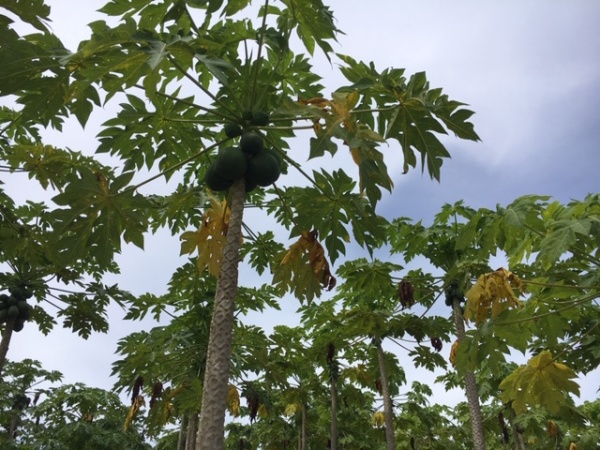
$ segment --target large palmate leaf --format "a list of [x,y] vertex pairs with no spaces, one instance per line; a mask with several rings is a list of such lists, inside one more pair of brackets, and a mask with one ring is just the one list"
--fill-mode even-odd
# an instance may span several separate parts
[[120,252],[122,239],[143,249],[144,240],[143,233],[148,229],[147,218],[143,211],[148,205],[146,199],[127,186],[133,175],[133,172],[125,173],[109,181],[101,171],[95,173],[88,169],[81,169],[78,175],[69,176],[70,182],[62,192],[52,199],[56,204],[68,207],[54,210],[51,215],[55,223],[54,231],[57,247],[57,258],[65,262],[87,257],[91,253],[98,262],[105,266],[109,265],[115,253]]

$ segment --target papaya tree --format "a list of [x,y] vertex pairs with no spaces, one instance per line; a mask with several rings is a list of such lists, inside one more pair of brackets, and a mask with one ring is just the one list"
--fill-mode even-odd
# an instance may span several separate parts
[[[443,281],[438,291],[453,311],[458,339],[449,355],[463,382],[459,382],[455,376],[445,377],[447,389],[464,383],[471,408],[471,423],[480,441],[486,441],[481,408],[473,409],[472,399],[496,402],[494,414],[506,422],[506,442],[523,449],[531,436],[540,435],[535,420],[526,419],[544,414],[545,420],[579,428],[587,421],[577,412],[571,395],[579,392],[575,373],[587,374],[598,367],[598,360],[588,345],[597,343],[596,332],[598,286],[598,195],[589,195],[585,199],[564,205],[541,196],[526,196],[496,210],[468,208],[462,202],[445,206],[429,227],[403,219],[394,220],[390,233],[392,249],[408,260],[422,255],[441,271]],[[512,349],[529,356],[528,363],[507,365]],[[489,268],[491,258],[501,252],[507,268]],[[529,430],[524,427],[525,423],[533,424]],[[475,328],[466,330],[465,322]]]
[[[5,135],[33,126],[60,129],[64,120],[72,116],[84,126],[101,105],[118,102],[118,112],[101,126],[96,152],[113,156],[116,168],[76,167],[66,177],[53,201],[58,207],[50,212],[52,245],[64,266],[91,255],[101,273],[111,268],[123,243],[143,246],[145,233],[165,226],[182,235],[182,254],[198,253],[198,266],[218,279],[208,344],[197,449],[222,449],[223,433],[242,236],[255,244],[244,254],[257,271],[272,270],[279,294],[290,292],[305,302],[336,285],[329,264],[343,254],[351,237],[361,246],[372,250],[384,236],[384,220],[374,212],[383,190],[393,189],[382,147],[395,141],[404,158],[403,171],[417,166],[419,153],[422,170],[439,181],[442,161],[450,155],[438,136],[451,132],[463,139],[478,140],[469,119],[473,113],[435,88],[431,88],[424,72],[408,76],[400,68],[381,69],[332,50],[338,31],[332,11],[321,1],[265,0],[257,14],[248,1],[164,1],[152,3],[111,0],[99,11],[111,18],[90,23],[91,36],[71,52],[53,34],[10,36],[15,46],[3,47],[0,95],[13,95],[21,107],[6,125]],[[257,233],[244,226],[243,213],[246,207],[257,207],[287,229],[297,241],[284,251],[271,233]],[[31,165],[31,152],[18,150],[17,142],[10,141],[6,148],[13,150],[12,167],[40,180],[53,159],[48,152],[39,154]],[[337,63],[348,84],[325,88],[310,58],[318,51]],[[335,170],[305,170],[304,161],[331,157],[356,166]],[[139,190],[159,178],[180,182],[171,194],[143,194]],[[306,142],[305,150],[290,147],[294,136]],[[292,174],[303,177],[305,188],[291,185]],[[28,137],[31,145],[43,144],[39,133]],[[35,10],[35,24],[45,17]]]

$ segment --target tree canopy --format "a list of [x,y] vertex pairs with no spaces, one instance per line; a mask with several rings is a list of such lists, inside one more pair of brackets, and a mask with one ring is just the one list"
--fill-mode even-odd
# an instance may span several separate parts
[[[576,404],[577,376],[595,371],[599,363],[600,198],[597,193],[565,204],[540,195],[523,196],[506,205],[476,209],[461,201],[445,205],[430,225],[405,217],[383,217],[377,209],[384,191],[394,190],[387,153],[401,152],[403,173],[419,167],[437,182],[449,153],[444,135],[478,142],[468,106],[431,86],[424,71],[409,75],[403,68],[385,68],[333,51],[339,33],[332,10],[319,0],[265,0],[259,8],[244,0],[109,1],[99,10],[106,18],[89,24],[90,37],[69,50],[49,28],[50,8],[43,2],[0,2],[0,95],[8,100],[0,109],[0,168],[8,181],[19,172],[48,193],[48,201],[16,203],[0,185],[0,320],[3,329],[0,347],[2,444],[9,448],[173,448],[181,449],[262,448],[416,449],[421,448],[594,448],[600,437],[598,400]],[[60,385],[60,373],[47,371],[35,361],[6,358],[11,340],[26,326],[36,326],[46,335],[59,323],[84,338],[110,329],[109,304],[120,305],[133,322],[152,314],[157,326],[121,338],[113,367],[114,393],[77,383]],[[117,257],[130,245],[141,249],[162,229],[179,238],[182,261],[163,292],[135,295],[106,277],[121,271]],[[117,112],[102,123],[93,152],[45,143],[45,129],[61,130],[69,120],[84,126],[108,104]],[[417,381],[407,386],[406,373],[415,369],[434,371],[446,389],[465,388],[468,401],[454,408],[431,403],[432,387]],[[272,324],[272,331],[244,320],[248,312],[275,309],[290,297],[297,298],[300,326]],[[326,86],[312,61],[318,52],[335,65],[346,80],[343,86]],[[267,281],[257,286],[239,286],[238,265],[250,268]],[[247,210],[260,215],[265,225],[258,231],[245,221]],[[31,25],[36,32],[20,35],[12,26],[15,21]],[[493,256],[505,258],[505,267],[490,267]],[[359,258],[347,257],[353,247],[361,248]],[[307,170],[306,161],[321,161],[318,168]],[[119,394],[132,397],[127,406]]]

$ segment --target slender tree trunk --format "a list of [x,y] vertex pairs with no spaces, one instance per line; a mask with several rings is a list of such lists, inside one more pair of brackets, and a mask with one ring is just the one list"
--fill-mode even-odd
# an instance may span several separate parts
[[[486,450],[484,434],[483,422],[479,398],[478,387],[474,372],[468,370],[465,375],[465,385],[467,400],[470,412],[473,438],[474,450]],[[455,300],[453,305],[454,319],[457,332],[457,338],[459,343],[463,341],[465,337],[464,319],[461,311],[459,302]]]
[[199,415],[196,413],[191,413],[189,416],[185,441],[185,450],[194,450],[196,446],[197,433],[198,429],[199,419]]
[[214,309],[211,324],[203,388],[202,401],[199,429],[196,446],[196,450],[222,450],[224,446],[224,425],[230,363],[232,348],[234,316],[234,303],[238,285],[238,272],[239,252],[241,237],[241,230],[244,206],[245,182],[244,178],[237,179],[230,189],[230,204],[231,212],[219,278],[216,291]]
[[526,450],[526,446],[522,427],[518,425],[515,421],[516,414],[511,408],[511,415],[510,420],[511,428],[513,433],[514,445],[515,450]]
[[301,415],[301,426],[300,443],[299,450],[308,450],[307,435],[307,413],[306,406],[303,402],[302,406]]
[[0,343],[0,377],[2,374],[5,363],[14,327],[17,318],[9,318],[5,324]]
[[178,442],[177,446],[177,450],[186,450],[186,440],[188,421],[188,417],[184,415],[181,419],[181,422],[179,430]]
[[330,379],[331,385],[330,389],[331,391],[331,418],[330,441],[330,450],[337,450],[338,426],[337,416],[338,414],[338,406],[337,383],[337,377],[332,375]]
[[385,358],[385,354],[381,343],[381,339],[377,338],[373,340],[376,347],[381,381],[381,388],[383,399],[385,422],[386,442],[387,450],[395,450],[396,448],[394,422],[393,402],[392,401],[389,386],[389,382]]

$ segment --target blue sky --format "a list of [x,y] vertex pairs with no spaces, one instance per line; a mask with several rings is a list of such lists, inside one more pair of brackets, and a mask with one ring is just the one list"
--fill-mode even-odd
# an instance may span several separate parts
[[[443,138],[453,157],[443,165],[440,184],[432,180],[418,168],[402,176],[399,145],[393,143],[384,151],[397,188],[380,203],[379,212],[389,218],[407,216],[428,223],[443,204],[463,199],[468,206],[493,207],[526,194],[545,194],[566,202],[600,190],[598,171],[600,164],[600,31],[600,3],[592,1],[505,1],[501,2],[380,0],[368,2],[353,0],[329,1],[340,29],[345,32],[335,50],[366,62],[374,61],[378,68],[404,67],[408,74],[426,70],[432,87],[442,87],[450,97],[469,104],[476,114],[471,118],[482,141],[477,143],[459,141],[453,135]],[[109,335],[95,335],[86,342],[58,328],[47,338],[28,326],[13,341],[10,354],[42,360],[46,368],[63,371],[69,382],[81,381],[109,389],[113,382],[108,377],[117,339],[133,331],[149,327],[151,323],[126,323],[116,320]],[[148,239],[145,253],[132,247],[121,255],[122,275],[113,279],[136,294],[148,291],[162,293],[173,269],[181,264],[178,239],[165,232]],[[52,10],[52,29],[74,51],[78,42],[88,36],[86,24],[101,17],[93,12],[104,3],[96,0],[81,2],[49,0]],[[67,125],[65,133],[47,135],[58,145],[93,153],[98,124],[111,115],[110,106],[92,119],[85,131],[75,123]],[[335,67],[317,55],[315,63],[324,77],[328,93],[346,83]],[[288,300],[280,319],[291,323],[295,321],[296,300]],[[583,393],[594,396],[598,383],[588,382]],[[244,269],[241,283],[252,281],[253,273]],[[111,317],[122,317],[123,312],[113,307]],[[19,182],[12,185],[15,197],[19,197]],[[6,180],[9,193],[12,180]]]

